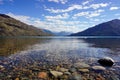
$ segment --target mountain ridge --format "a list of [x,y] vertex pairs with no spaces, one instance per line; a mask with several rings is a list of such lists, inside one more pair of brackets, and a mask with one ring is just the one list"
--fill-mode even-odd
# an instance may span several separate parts
[[25,23],[15,19],[5,14],[0,14],[0,36],[46,36],[53,35],[48,33],[47,33],[43,31],[43,30],[38,28],[31,25],[29,25]]
[[93,27],[87,29],[81,32],[76,33],[69,35],[72,36],[120,36],[120,20],[119,19],[115,19],[113,20],[99,24]]

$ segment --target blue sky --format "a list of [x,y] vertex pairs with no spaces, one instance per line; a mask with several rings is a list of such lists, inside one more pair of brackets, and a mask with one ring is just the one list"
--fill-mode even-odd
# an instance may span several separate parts
[[36,26],[37,27],[59,32],[60,31],[77,32],[82,31],[88,28],[98,24],[104,22],[114,19],[120,19],[120,0],[0,0],[0,13],[3,13],[15,18],[25,23]]

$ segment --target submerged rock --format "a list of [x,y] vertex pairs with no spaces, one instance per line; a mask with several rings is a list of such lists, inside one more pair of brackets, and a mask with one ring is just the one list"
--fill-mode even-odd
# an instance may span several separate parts
[[98,62],[103,66],[109,66],[109,67],[113,65],[114,64],[114,60],[113,59],[109,57],[104,57],[106,58],[99,59]]
[[87,69],[79,69],[79,71],[85,73],[89,72],[89,70]]
[[47,78],[47,73],[45,72],[39,72],[38,74],[38,78],[45,79]]
[[50,71],[51,74],[55,77],[59,77],[63,75],[63,73],[62,72],[54,71]]
[[77,71],[76,68],[71,68],[70,67],[69,72],[73,73]]
[[5,69],[5,67],[1,65],[0,64],[0,69],[1,71]]
[[71,75],[71,73],[69,72],[64,72],[65,75]]
[[59,71],[62,72],[68,72],[68,69],[64,68],[60,68]]
[[107,69],[101,66],[93,66],[92,69],[96,71],[103,71]]
[[74,67],[82,69],[83,68],[87,68],[91,67],[87,64],[82,62],[77,62],[79,63],[75,63],[74,66]]
[[80,74],[76,73],[72,75],[69,80],[83,80]]

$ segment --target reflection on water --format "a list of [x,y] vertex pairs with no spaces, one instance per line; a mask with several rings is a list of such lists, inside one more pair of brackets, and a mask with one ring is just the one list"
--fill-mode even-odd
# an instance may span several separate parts
[[[115,39],[109,38],[78,38],[55,38],[41,37],[43,38],[35,37],[37,38],[32,37],[24,38],[20,37],[18,38],[0,38],[0,57],[1,59],[0,64],[4,64],[1,62],[7,62],[9,66],[10,65],[17,66],[24,68],[32,67],[31,65],[35,66],[34,67],[42,66],[49,68],[50,68],[50,65],[65,64],[67,64],[72,65],[72,64],[80,61],[84,61],[86,63],[90,65],[96,64],[98,59],[99,58],[107,56],[113,58],[116,62],[120,62],[120,58],[119,60],[120,54],[120,38]],[[48,66],[43,66],[46,65]]]
[[[84,58],[89,57],[95,57],[97,58],[105,56],[112,56],[117,58],[120,52],[120,40],[119,38],[115,39],[105,38],[103,39],[99,38],[33,38],[27,37],[29,38],[23,38],[19,37],[21,38],[1,38],[0,41],[0,54],[1,56],[5,55],[4,56],[13,54],[17,53],[19,54],[15,54],[19,56],[20,52],[22,54],[24,51],[24,54],[22,55],[28,54],[30,54],[31,51],[38,52],[45,51],[44,53],[47,57],[49,54],[49,56],[57,59],[61,57],[62,58],[67,58],[64,56],[71,57],[76,57],[80,58],[80,57]],[[32,52],[31,54],[33,54]],[[59,60],[61,60],[60,58]]]
[[0,38],[0,56],[8,56],[8,55],[17,53],[24,50],[28,49],[33,45],[39,43],[44,43],[45,41],[45,39],[29,38],[23,38],[19,37],[17,38]]

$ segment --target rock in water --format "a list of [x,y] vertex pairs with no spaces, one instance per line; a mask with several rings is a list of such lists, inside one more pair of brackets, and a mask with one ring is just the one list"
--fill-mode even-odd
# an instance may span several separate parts
[[106,58],[99,59],[98,62],[103,66],[109,66],[109,67],[113,65],[114,64],[114,60],[113,59],[109,57],[104,57]]
[[74,66],[76,68],[85,69],[83,68],[87,68],[91,67],[87,64],[82,62],[77,62],[79,63],[75,63]]
[[100,66],[93,66],[92,69],[96,71],[102,71],[106,70],[104,67]]
[[39,72],[38,77],[38,78],[45,79],[46,79],[47,75],[47,73],[45,72]]
[[74,73],[70,78],[69,80],[83,80],[80,74]]
[[62,72],[68,72],[68,69],[64,68],[60,68],[59,71]]
[[85,73],[89,72],[89,70],[87,69],[79,69],[79,71]]
[[54,71],[50,71],[51,74],[55,77],[59,77],[63,75],[63,73],[62,72]]

